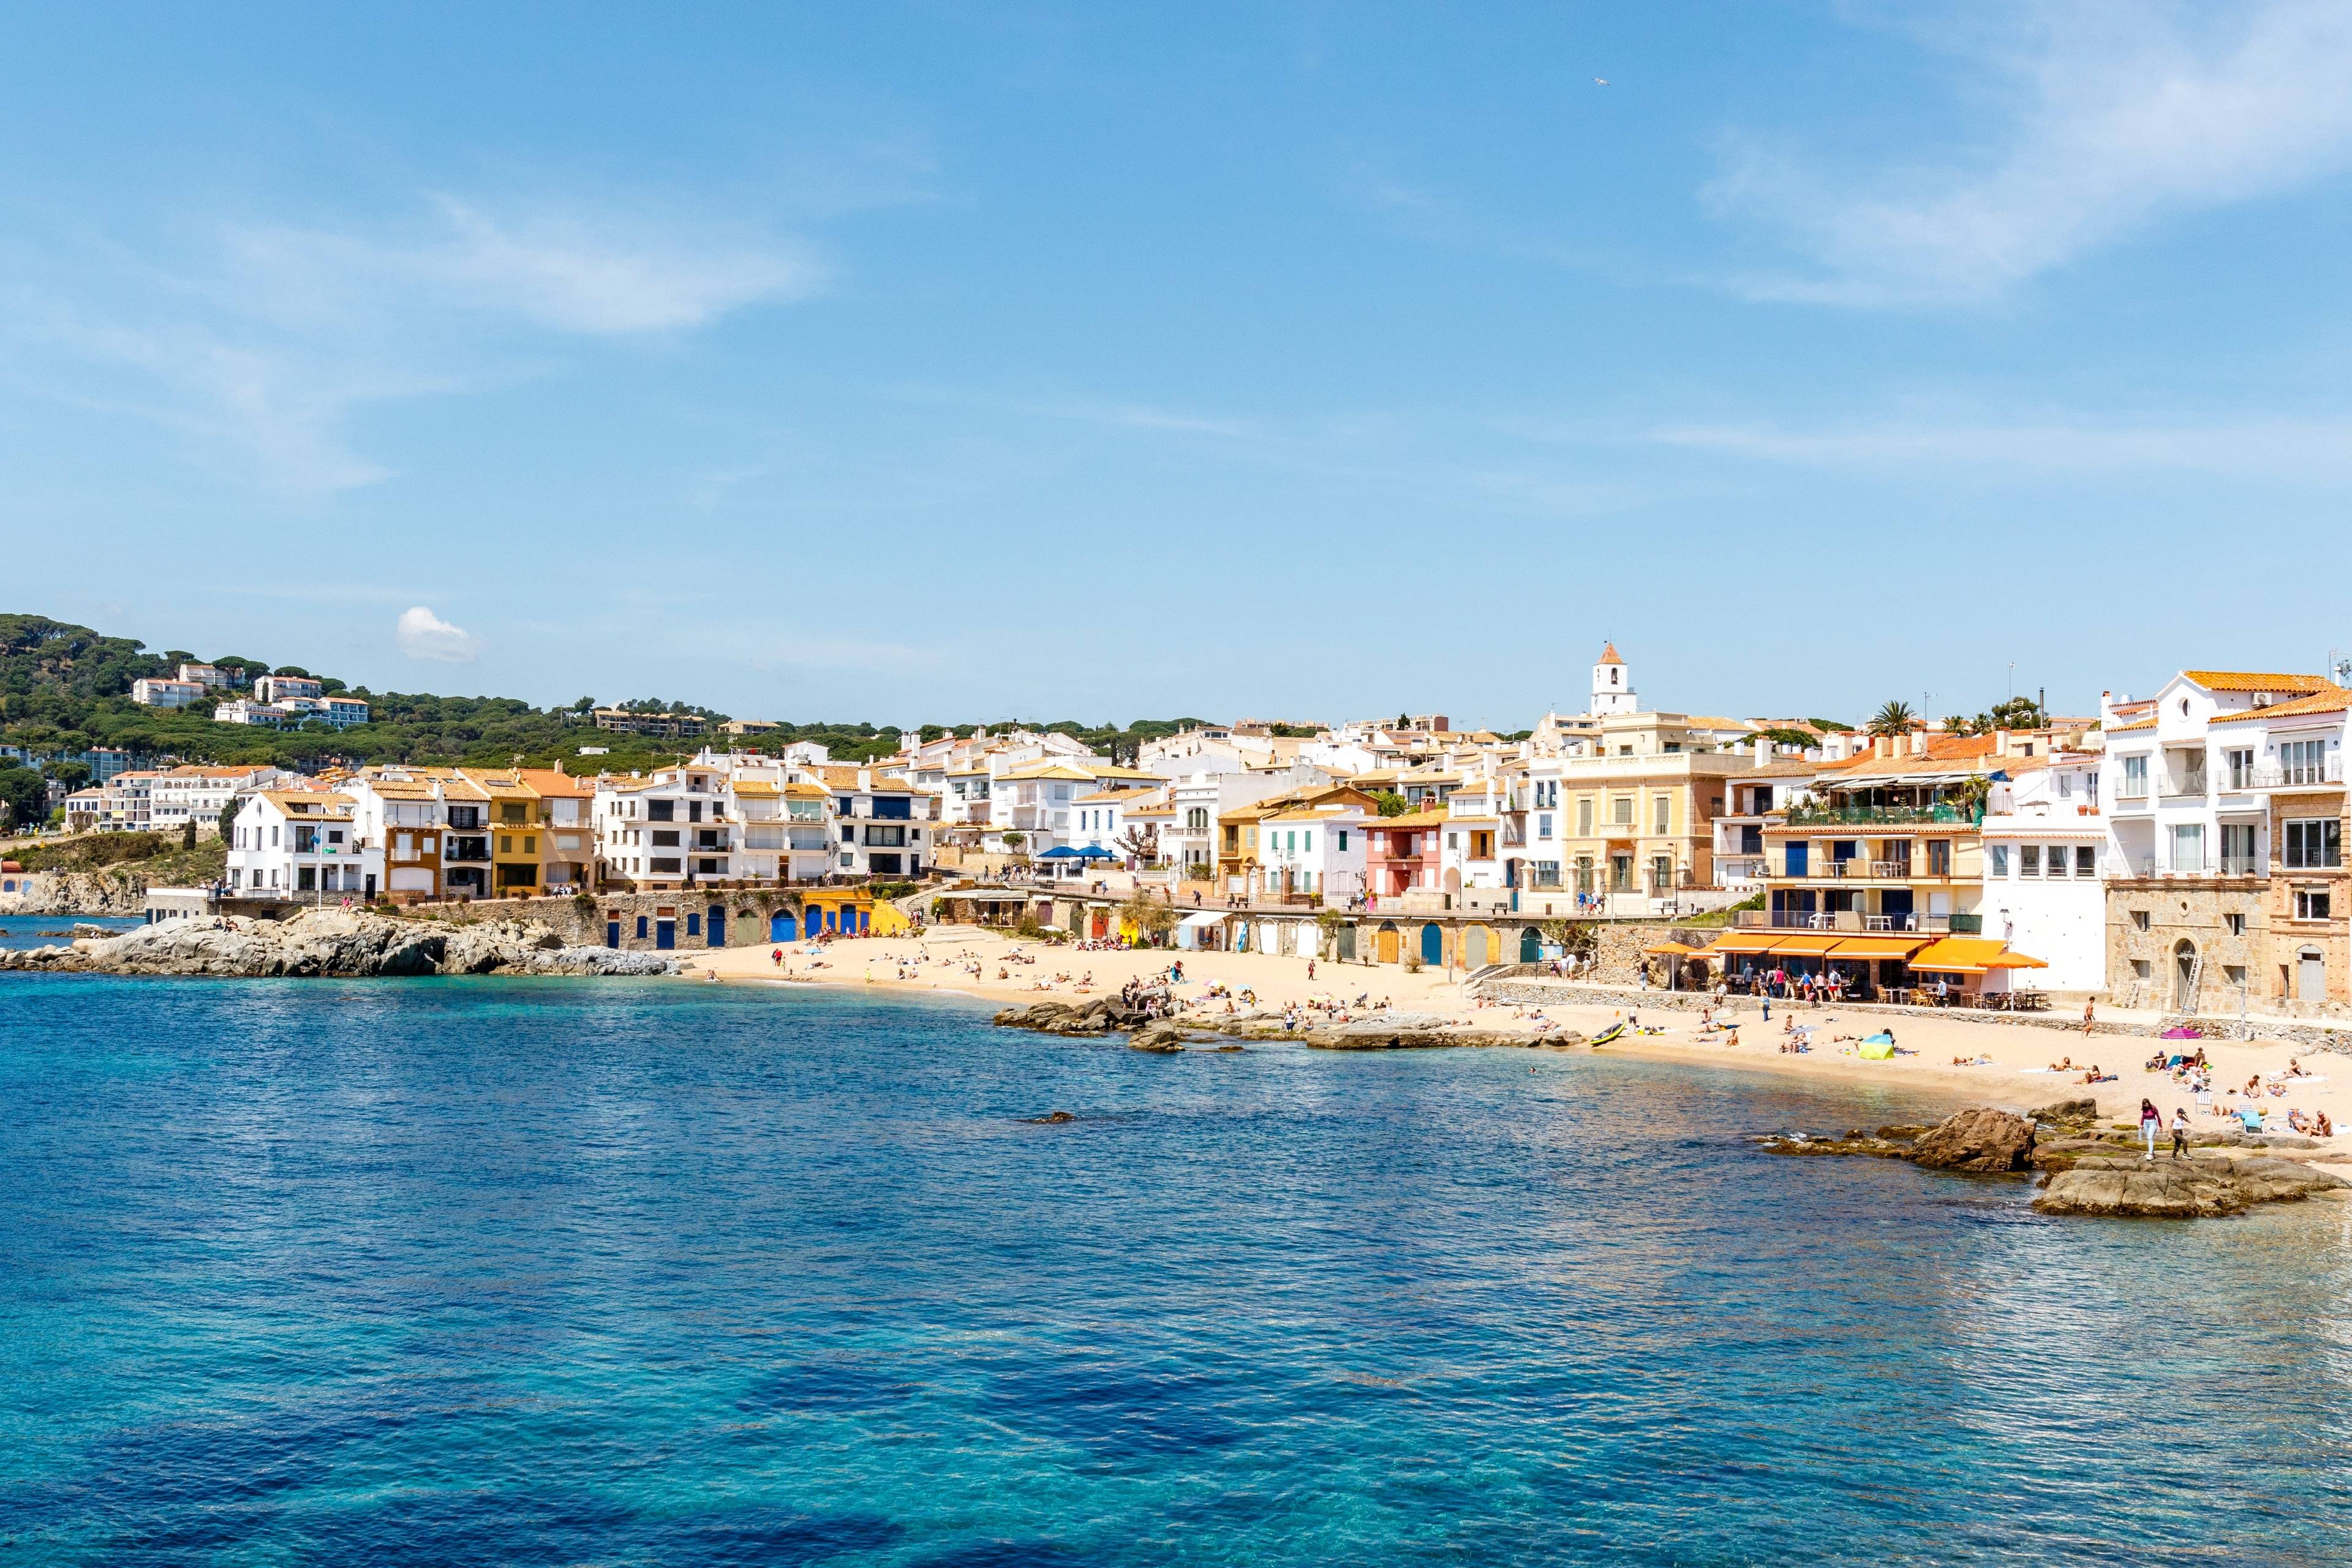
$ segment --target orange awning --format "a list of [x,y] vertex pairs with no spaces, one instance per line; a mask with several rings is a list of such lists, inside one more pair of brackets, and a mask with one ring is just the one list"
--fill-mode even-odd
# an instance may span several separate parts
[[1705,951],[1712,954],[1737,955],[1758,955],[1770,952],[1775,942],[1785,938],[1786,932],[1764,930],[1730,932],[1718,939]]
[[2048,962],[2013,952],[2005,952],[1988,961],[1986,966],[1990,970],[2005,970],[2049,967]]
[[1832,933],[1788,934],[1780,939],[1770,950],[1774,955],[1799,956],[1824,956],[1845,940]]
[[1856,960],[1904,959],[1933,942],[1935,938],[1925,936],[1871,935],[1843,938],[1833,951],[1832,957]]
[[1673,941],[1668,941],[1658,944],[1646,947],[1642,950],[1645,955],[1664,955],[1687,956],[1705,951]]
[[1982,974],[2007,952],[2005,943],[1993,938],[1948,936],[1937,941],[1909,959],[1910,967],[1916,971]]

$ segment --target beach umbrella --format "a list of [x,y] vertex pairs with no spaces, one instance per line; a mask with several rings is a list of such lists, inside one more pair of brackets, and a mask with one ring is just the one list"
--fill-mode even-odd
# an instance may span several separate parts
[[1081,858],[1081,851],[1066,847],[1057,847],[1042,853],[1037,858],[1046,858],[1062,859]]

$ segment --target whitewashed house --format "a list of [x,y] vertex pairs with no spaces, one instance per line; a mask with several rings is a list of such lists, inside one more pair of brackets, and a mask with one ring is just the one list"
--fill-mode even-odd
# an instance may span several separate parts
[[228,835],[227,879],[231,893],[325,903],[373,899],[383,884],[382,846],[369,844],[359,830],[352,797],[339,793],[264,790],[240,798]]
[[2016,951],[2042,959],[2050,966],[2044,971],[2003,972],[2008,979],[2051,991],[2097,991],[2105,987],[2105,881],[2107,826],[2098,801],[2100,758],[2092,752],[2060,752],[2040,755],[1997,757],[1986,817],[1981,825],[1983,894],[1978,903],[1984,936],[2001,939]]
[[1360,896],[1364,888],[1366,848],[1363,809],[1351,805],[1299,805],[1267,816],[1260,824],[1257,896],[1269,900],[1297,899],[1338,908]]

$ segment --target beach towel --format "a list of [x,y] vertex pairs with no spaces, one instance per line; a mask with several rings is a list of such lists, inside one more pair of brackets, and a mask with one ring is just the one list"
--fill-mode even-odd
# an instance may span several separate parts
[[1865,1059],[1889,1059],[1895,1055],[1895,1044],[1891,1036],[1883,1032],[1864,1038],[1857,1047],[1857,1055]]

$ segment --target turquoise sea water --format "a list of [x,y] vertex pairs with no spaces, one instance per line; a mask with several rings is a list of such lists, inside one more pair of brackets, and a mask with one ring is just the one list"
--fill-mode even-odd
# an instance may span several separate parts
[[1875,1123],[1917,1107],[1685,1067],[1511,1050],[1336,1056],[1283,1047],[1167,1057],[992,1029],[974,1005],[640,981],[177,982],[0,975],[0,1563],[1114,1563],[2342,1561],[2352,1556],[2352,1321],[2342,1219],[2332,1205],[2189,1227],[2040,1219],[2020,1184],[1939,1177],[1884,1162],[1773,1160],[1745,1142],[1758,1130]]

